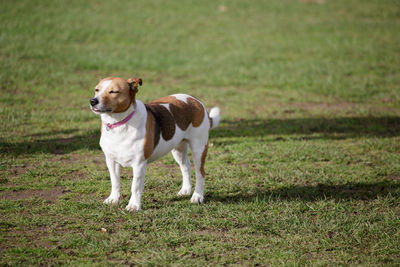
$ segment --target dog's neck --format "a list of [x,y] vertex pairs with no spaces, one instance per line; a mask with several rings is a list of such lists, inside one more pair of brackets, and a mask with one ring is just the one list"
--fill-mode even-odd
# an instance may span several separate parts
[[127,110],[123,112],[119,113],[102,113],[101,115],[101,119],[104,124],[108,124],[106,123],[112,124],[117,123],[123,120],[129,116],[135,109],[136,105],[136,102],[135,104],[131,104]]

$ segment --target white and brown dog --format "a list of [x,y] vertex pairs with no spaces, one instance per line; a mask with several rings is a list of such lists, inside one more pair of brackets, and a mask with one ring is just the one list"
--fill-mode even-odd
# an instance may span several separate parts
[[209,115],[201,102],[192,96],[184,94],[178,94],[164,97],[145,104],[135,98],[142,81],[140,78],[131,78],[127,80],[109,77],[101,80],[95,88],[95,97],[90,100],[90,105],[93,112],[101,115],[102,129],[100,144],[105,156],[110,175],[112,188],[110,196],[103,202],[107,204],[117,204],[120,197],[120,165],[133,168],[133,178],[131,190],[131,197],[126,207],[127,211],[136,211],[141,209],[141,199],[144,187],[146,164],[154,161],[171,151],[174,158],[180,166],[183,178],[183,183],[178,195],[190,195],[192,190],[191,182],[190,161],[187,154],[189,145],[192,153],[196,176],[196,183],[194,192],[191,198],[191,203],[201,203],[204,199],[204,167],[208,145],[209,130],[217,126],[220,119],[220,108],[212,108]]

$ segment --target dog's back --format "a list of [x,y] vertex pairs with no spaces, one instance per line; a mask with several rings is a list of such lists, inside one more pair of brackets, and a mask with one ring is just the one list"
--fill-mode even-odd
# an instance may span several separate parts
[[160,127],[161,133],[163,137],[166,141],[170,140],[173,136],[177,127],[178,127],[185,132],[191,123],[193,127],[199,127],[204,120],[206,115],[208,116],[207,112],[199,100],[189,95],[180,94],[178,95],[172,95],[157,99],[145,105],[148,112],[151,112]]
[[[150,159],[152,162],[152,158],[158,154],[162,154],[163,150],[167,151],[167,148],[162,149],[164,143],[176,143],[176,145],[183,141],[188,141],[192,148],[199,142],[203,143],[208,141],[208,133],[212,126],[216,126],[219,119],[215,119],[214,124],[203,105],[199,100],[192,96],[184,94],[177,94],[157,99],[145,105],[148,113],[148,125],[154,135],[148,137],[148,139],[153,138],[150,145],[157,151],[152,151]],[[151,152],[151,146],[147,149]],[[205,144],[202,144],[202,150],[203,148]],[[161,136],[163,141],[160,142]]]

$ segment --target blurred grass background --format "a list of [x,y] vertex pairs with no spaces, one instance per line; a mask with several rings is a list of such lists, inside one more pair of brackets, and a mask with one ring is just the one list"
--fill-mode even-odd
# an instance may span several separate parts
[[210,87],[236,87],[299,91],[343,98],[354,101],[392,99],[398,102],[399,98],[399,35],[399,5],[397,1],[325,1],[321,4],[293,0],[271,1],[182,1],[109,1],[101,3],[97,1],[2,1],[1,22],[1,79],[3,87],[12,88],[41,87],[45,90],[67,90],[88,89],[92,76],[104,77],[105,73],[139,74],[151,83],[162,83],[181,90],[182,85],[193,87],[200,91]]

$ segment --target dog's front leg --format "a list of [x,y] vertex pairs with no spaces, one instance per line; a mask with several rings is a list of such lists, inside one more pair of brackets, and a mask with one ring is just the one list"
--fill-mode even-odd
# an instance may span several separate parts
[[126,205],[126,210],[131,211],[137,211],[141,209],[141,199],[144,187],[145,174],[146,170],[146,161],[143,161],[136,163],[132,166],[133,168],[133,178],[131,190],[131,194],[132,194],[129,202],[127,206]]
[[106,163],[109,170],[111,182],[112,187],[110,196],[104,201],[104,204],[117,204],[119,200],[120,196],[120,187],[121,189],[120,180],[120,175],[121,171],[120,166],[118,163],[106,156]]

